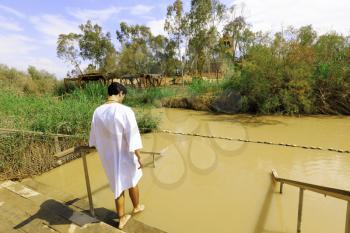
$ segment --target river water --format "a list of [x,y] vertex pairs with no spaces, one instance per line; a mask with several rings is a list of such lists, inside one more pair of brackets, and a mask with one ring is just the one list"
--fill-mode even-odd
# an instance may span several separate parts
[[[281,177],[342,189],[350,190],[350,154],[259,144],[159,133],[142,135],[144,151],[162,152],[156,159],[156,168],[152,167],[150,155],[142,155],[145,164],[144,175],[140,183],[141,200],[146,206],[146,210],[134,218],[169,232],[211,233],[215,232],[226,233],[263,233],[296,232],[298,199],[299,189],[285,185],[283,195],[278,193],[279,187],[271,183],[271,169],[275,169]],[[237,138],[336,148],[350,150],[350,117],[327,117],[323,116],[301,117],[233,115],[215,115],[209,113],[175,109],[158,109],[162,122],[160,128],[176,131]],[[305,191],[302,225],[302,233],[333,233],[344,232],[346,211],[346,202],[341,200]],[[86,198],[86,193],[82,161],[78,159],[35,178],[39,182],[49,185],[81,198]],[[97,153],[88,154],[88,163],[95,207],[103,207],[114,211],[114,201]],[[127,210],[131,211],[131,203],[127,199]]]

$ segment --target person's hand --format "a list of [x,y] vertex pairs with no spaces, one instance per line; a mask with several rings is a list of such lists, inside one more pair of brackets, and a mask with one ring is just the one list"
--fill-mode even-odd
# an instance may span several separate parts
[[141,161],[140,151],[139,150],[135,150],[135,154],[138,160],[139,164],[140,165],[138,169],[144,168],[143,167],[143,165]]
[[138,159],[139,165],[140,165],[138,169],[142,169],[143,167],[143,165],[139,157]]

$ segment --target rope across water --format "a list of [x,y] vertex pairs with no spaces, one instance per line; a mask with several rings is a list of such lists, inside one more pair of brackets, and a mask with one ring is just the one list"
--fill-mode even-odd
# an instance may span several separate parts
[[279,143],[267,141],[261,141],[244,139],[227,137],[208,135],[204,135],[196,133],[189,133],[179,132],[168,130],[158,130],[154,132],[161,133],[163,133],[179,135],[190,136],[201,137],[205,138],[218,139],[233,141],[243,142],[250,143],[254,143],[271,145],[280,146],[290,147],[306,149],[313,150],[329,151],[341,153],[345,153],[350,154],[350,150],[345,150],[332,148],[328,148],[309,146],[292,144],[284,143]]
[[[339,153],[350,154],[350,150],[346,150],[333,148],[327,148],[311,146],[300,145],[284,143],[280,143],[267,141],[261,141],[244,139],[218,136],[208,135],[204,135],[196,133],[190,133],[178,132],[169,130],[165,130],[159,129],[160,130],[155,130],[151,132],[158,133],[163,133],[179,135],[190,136],[201,137],[205,138],[218,139],[241,142],[252,143],[264,144],[278,146],[290,147],[306,149],[312,150],[329,151],[335,152]],[[0,128],[0,135],[2,133],[1,132],[6,133],[19,133],[28,134],[41,135],[61,137],[66,137],[80,138],[82,139],[87,137],[83,135],[76,135],[54,134],[49,134],[51,133],[46,134],[42,132],[30,131],[22,130],[6,129]],[[150,130],[148,129],[140,128],[140,130]]]

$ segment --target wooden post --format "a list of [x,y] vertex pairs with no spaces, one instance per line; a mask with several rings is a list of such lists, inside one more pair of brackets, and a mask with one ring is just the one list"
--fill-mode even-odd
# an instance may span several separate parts
[[61,150],[60,148],[58,136],[55,136],[54,139],[55,146],[55,150],[56,154],[62,151]]
[[350,233],[350,201],[347,202],[347,207],[346,220],[345,233]]
[[301,228],[302,214],[303,202],[304,190],[305,189],[301,188],[299,190],[299,197],[298,214],[297,231],[297,233],[300,233],[301,232]]
[[84,152],[82,155],[84,170],[86,185],[88,197],[89,202],[90,212],[92,217],[95,217],[95,214],[93,204],[92,195],[91,190],[89,177],[87,163],[86,159],[86,155]]

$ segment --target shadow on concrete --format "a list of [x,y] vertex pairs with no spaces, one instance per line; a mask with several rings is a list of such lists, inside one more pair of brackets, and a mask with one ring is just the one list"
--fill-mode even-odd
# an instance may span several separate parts
[[14,229],[19,229],[23,227],[31,222],[36,219],[41,219],[45,221],[50,225],[59,225],[70,224],[71,222],[66,218],[62,218],[59,213],[56,213],[56,209],[59,212],[64,213],[68,218],[72,216],[73,214],[73,210],[71,210],[65,206],[61,203],[51,199],[42,203],[38,212],[28,218],[15,226],[14,225]]
[[[96,219],[100,221],[110,225],[114,227],[118,227],[118,217],[117,213],[108,209],[104,208],[94,208],[95,216]],[[81,201],[83,199],[77,198],[65,202],[65,205],[70,206],[68,205],[73,205],[77,202]],[[82,210],[82,214],[83,213],[87,215],[90,215],[90,210],[86,209],[87,210]]]
[[[103,222],[114,227],[118,227],[119,222],[117,213],[108,209],[104,208],[96,208],[94,209],[95,213],[95,216],[98,220]],[[84,210],[83,213],[89,214],[89,210]]]
[[79,226],[83,226],[89,223],[95,223],[99,222],[99,220],[81,212],[74,211],[66,205],[52,199],[50,199],[42,203],[38,212],[28,218],[15,226],[14,229],[19,229],[33,221],[35,219],[41,219],[45,221],[49,225],[68,225],[73,223]]

